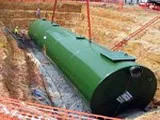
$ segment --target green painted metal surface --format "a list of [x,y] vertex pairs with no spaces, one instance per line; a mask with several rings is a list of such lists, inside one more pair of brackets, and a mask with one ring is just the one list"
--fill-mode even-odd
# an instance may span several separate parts
[[89,103],[93,113],[95,113],[112,116],[116,115],[122,112],[127,109],[136,107],[140,108],[144,108],[151,100],[155,94],[156,86],[156,79],[153,73],[148,68],[135,64],[135,58],[121,52],[116,52],[110,51],[100,46],[93,42],[91,43],[85,38],[81,36],[75,34],[66,29],[59,26],[55,23],[51,24],[51,21],[41,20],[37,20],[31,24],[29,30],[29,34],[32,39],[37,45],[41,47],[45,46],[47,54],[61,69],[65,74],[77,88],[79,91]]

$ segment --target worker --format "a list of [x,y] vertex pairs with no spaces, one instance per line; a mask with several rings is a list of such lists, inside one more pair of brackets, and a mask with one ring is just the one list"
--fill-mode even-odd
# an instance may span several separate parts
[[26,33],[25,35],[26,32],[24,28],[21,32],[22,41],[24,44]]
[[41,16],[41,12],[39,7],[36,12],[36,16],[39,20]]
[[19,33],[19,27],[17,25],[14,30],[14,34],[18,35]]

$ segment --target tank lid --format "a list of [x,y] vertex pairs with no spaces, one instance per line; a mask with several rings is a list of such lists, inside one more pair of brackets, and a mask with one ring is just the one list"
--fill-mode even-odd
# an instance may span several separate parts
[[77,34],[76,39],[81,40],[86,38],[83,36],[78,35]]
[[46,18],[42,18],[43,21],[46,21]]
[[53,23],[52,22],[52,26],[59,26],[59,24]]
[[113,62],[126,61],[134,61],[137,59],[135,57],[131,56],[126,53],[122,52],[118,52],[108,51],[101,51],[101,53],[100,54],[108,59],[112,60]]

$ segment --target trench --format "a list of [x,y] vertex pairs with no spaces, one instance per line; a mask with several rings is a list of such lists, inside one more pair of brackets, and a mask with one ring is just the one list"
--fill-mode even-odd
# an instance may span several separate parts
[[[87,103],[84,102],[84,99],[81,99],[81,97],[76,89],[69,81],[61,71],[52,60],[51,62],[46,55],[31,41],[30,40],[29,46],[25,44],[26,43],[20,45],[25,45],[24,50],[27,64],[28,62],[28,68],[29,80],[31,80],[31,82],[29,83],[32,94],[35,99],[40,102],[40,103],[58,107],[66,108],[72,110],[76,110],[84,112],[91,112],[91,111]],[[17,40],[20,38],[17,38],[16,41],[21,43],[21,40]],[[36,72],[38,72],[41,74],[36,76]],[[33,69],[38,68],[35,70]],[[39,77],[39,79],[36,78]],[[37,95],[38,93],[38,97]]]

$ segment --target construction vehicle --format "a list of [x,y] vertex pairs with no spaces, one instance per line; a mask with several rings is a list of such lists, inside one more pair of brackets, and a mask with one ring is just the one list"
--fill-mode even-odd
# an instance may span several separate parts
[[139,6],[143,7],[141,8],[146,8],[154,10],[160,11],[160,0],[149,0],[146,2],[139,3]]

